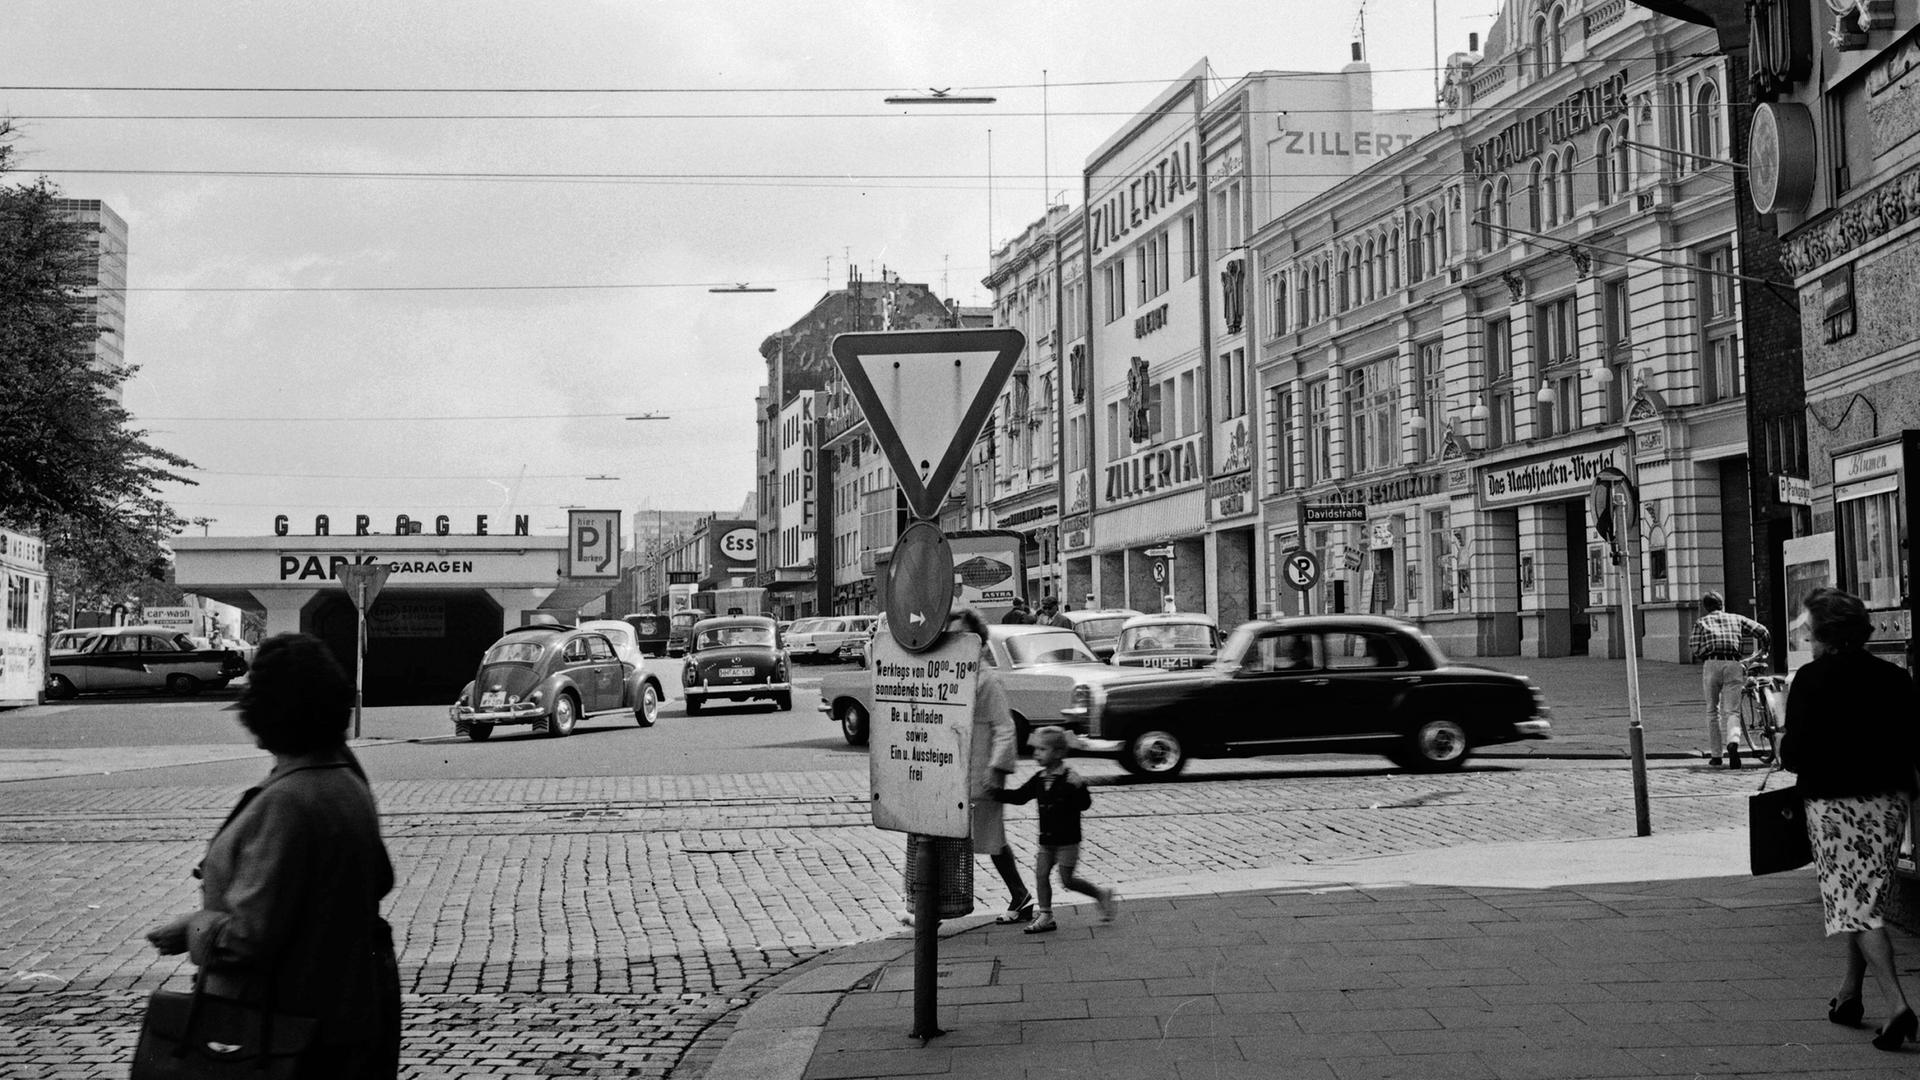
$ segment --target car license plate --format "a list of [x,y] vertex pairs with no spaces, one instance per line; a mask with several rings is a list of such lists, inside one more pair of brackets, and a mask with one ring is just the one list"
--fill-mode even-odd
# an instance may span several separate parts
[[1192,667],[1192,657],[1157,657],[1146,660],[1148,665],[1169,669],[1180,669]]
[[735,678],[750,677],[753,673],[753,669],[749,667],[730,667],[726,668],[721,668],[718,673],[721,677],[730,678]]
[[505,691],[489,691],[482,694],[480,701],[481,707],[492,707],[505,705]]

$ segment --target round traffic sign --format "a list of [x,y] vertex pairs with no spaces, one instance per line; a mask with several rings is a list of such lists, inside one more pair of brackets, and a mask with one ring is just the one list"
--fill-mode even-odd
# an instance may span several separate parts
[[912,653],[923,652],[938,642],[943,635],[955,592],[955,576],[952,551],[944,535],[932,522],[914,521],[898,538],[887,566],[884,603],[890,635],[903,648]]
[[1151,572],[1153,579],[1156,583],[1165,583],[1167,576],[1167,566],[1164,559],[1156,559],[1152,564]]
[[1311,552],[1303,549],[1293,549],[1285,554],[1282,561],[1282,574],[1288,585],[1298,591],[1304,591],[1313,587],[1320,580],[1320,566],[1318,558]]

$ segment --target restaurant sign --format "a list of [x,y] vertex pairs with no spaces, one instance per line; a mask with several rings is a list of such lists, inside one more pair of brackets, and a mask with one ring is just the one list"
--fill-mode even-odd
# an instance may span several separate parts
[[1157,446],[1107,465],[1104,501],[1108,506],[1197,485],[1202,478],[1199,462],[1200,436],[1196,434],[1168,444]]
[[1209,481],[1208,494],[1212,520],[1242,516],[1252,513],[1256,508],[1251,495],[1251,471],[1243,471],[1227,476],[1217,477]]

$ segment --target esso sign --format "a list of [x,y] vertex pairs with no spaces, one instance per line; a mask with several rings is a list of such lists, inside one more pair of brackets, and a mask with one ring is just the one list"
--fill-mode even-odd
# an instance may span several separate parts
[[720,551],[726,558],[738,562],[756,562],[757,532],[751,528],[739,528],[723,534],[719,540]]

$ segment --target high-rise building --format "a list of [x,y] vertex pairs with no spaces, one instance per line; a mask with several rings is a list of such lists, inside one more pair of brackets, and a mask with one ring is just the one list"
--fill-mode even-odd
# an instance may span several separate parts
[[[124,364],[124,342],[128,232],[126,222],[110,207],[98,199],[58,199],[52,204],[56,210],[86,227],[90,234],[92,255],[91,282],[86,291],[90,306],[90,323],[97,331],[91,350],[91,362],[96,369],[119,368]],[[116,402],[120,397],[120,387],[116,384],[110,392]]]

